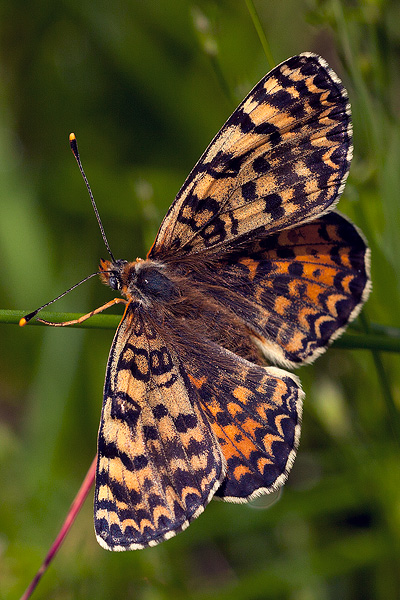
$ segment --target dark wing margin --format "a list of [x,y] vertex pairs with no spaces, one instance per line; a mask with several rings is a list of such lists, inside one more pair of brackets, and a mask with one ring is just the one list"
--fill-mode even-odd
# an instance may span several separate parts
[[337,76],[322,58],[309,52],[288,59],[276,67],[260,81],[234,112],[213,140],[188,177],[164,219],[148,257],[156,259],[174,255],[219,250],[224,246],[260,235],[266,235],[291,227],[319,216],[333,208],[343,190],[352,156],[351,110],[346,91]]

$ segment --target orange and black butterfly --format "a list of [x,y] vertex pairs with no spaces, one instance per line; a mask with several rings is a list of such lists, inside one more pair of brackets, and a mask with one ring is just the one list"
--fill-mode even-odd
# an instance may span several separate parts
[[188,177],[169,210],[145,261],[114,260],[100,262],[100,279],[122,295],[79,321],[114,303],[123,302],[126,308],[109,353],[99,434],[94,516],[97,540],[109,550],[132,550],[154,545],[186,528],[215,496],[231,502],[243,502],[280,488],[286,480],[299,444],[303,394],[298,378],[283,369],[265,365],[265,360],[289,368],[314,361],[359,312],[369,293],[369,250],[361,234],[350,221],[333,210],[344,187],[352,155],[351,113],[347,93],[337,76],[321,57],[307,53],[288,59],[265,76],[246,97],[218,133]]

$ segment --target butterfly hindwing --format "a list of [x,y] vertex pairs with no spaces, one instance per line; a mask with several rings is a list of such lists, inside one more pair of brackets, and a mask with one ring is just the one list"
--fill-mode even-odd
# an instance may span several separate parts
[[303,393],[298,378],[280,369],[260,366],[243,359],[232,353],[220,348],[217,368],[204,361],[191,364],[188,368],[199,395],[199,400],[218,440],[227,465],[226,476],[215,495],[231,502],[243,502],[263,493],[268,493],[277,489],[284,483],[295,458],[300,436]]
[[134,310],[130,307],[119,327],[111,350],[106,378],[103,407],[99,433],[95,501],[95,530],[99,543],[107,549],[116,550],[136,549],[155,544],[185,528],[203,510],[224,477],[225,463],[218,443],[196,399],[197,394],[187,377],[178,358],[138,307]]
[[276,234],[265,240],[266,269],[269,274],[259,274],[260,285],[256,289],[256,295],[264,300],[264,306],[270,307],[249,324],[259,336],[258,342],[267,358],[275,362],[292,367],[311,362],[318,356],[343,332],[345,328],[359,313],[370,292],[370,251],[362,235],[350,221],[335,211],[304,225]]
[[308,53],[293,57],[277,66],[259,82],[231,116],[211,143],[187,179],[165,217],[148,257],[161,259],[167,256],[199,252],[205,249],[212,250],[262,232],[267,234],[282,230],[318,216],[334,206],[344,186],[352,154],[350,108],[346,92],[338,78],[322,58]]
[[[287,366],[294,366],[314,360],[358,313],[370,290],[369,269],[369,250],[362,236],[353,224],[335,211],[313,221],[266,237],[220,255],[217,262],[211,261],[209,269],[205,260],[203,268],[185,272],[186,277],[194,279],[196,285],[203,285],[209,295],[224,307],[228,308],[250,328],[263,352],[272,361]],[[178,263],[174,263],[175,268],[181,268]]]

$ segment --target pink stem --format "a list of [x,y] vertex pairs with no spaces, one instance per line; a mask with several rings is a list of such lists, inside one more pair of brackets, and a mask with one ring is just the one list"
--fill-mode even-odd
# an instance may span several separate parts
[[20,600],[28,600],[35,589],[39,581],[57,552],[74,521],[85,500],[94,481],[97,462],[97,455],[96,455],[74,500],[72,503],[66,518],[58,534],[41,566]]

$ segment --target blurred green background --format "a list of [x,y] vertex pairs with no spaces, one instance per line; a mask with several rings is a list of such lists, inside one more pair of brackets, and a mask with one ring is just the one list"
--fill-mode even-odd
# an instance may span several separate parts
[[[200,154],[244,95],[270,69],[245,2],[234,0],[188,2],[183,0],[91,2],[87,0],[57,2],[2,0],[0,7],[0,196],[1,308],[32,310],[96,269],[100,256],[107,257],[84,186],[67,142],[70,130],[76,133],[81,154],[115,256],[132,260],[146,253],[168,206]],[[296,463],[278,502],[268,508],[268,497],[250,506],[212,502],[187,531],[155,548],[122,554],[110,554],[98,546],[93,533],[91,494],[56,559],[41,582],[34,598],[79,599],[277,599],[304,600],[400,598],[400,431],[392,409],[400,404],[400,355],[333,348],[312,366],[298,370],[306,392],[302,439]],[[105,366],[114,331],[19,327],[1,324],[0,353],[0,598],[18,598],[32,577],[55,536],[95,452]],[[400,3],[396,0],[339,1],[331,0],[257,0],[255,5],[275,63],[303,51],[316,51],[326,58],[348,87],[354,114],[355,158],[340,208],[362,228],[372,246],[374,291],[364,311],[367,321],[389,327],[400,327],[400,63]],[[111,292],[94,279],[56,304],[54,310],[85,312],[112,298]]]

